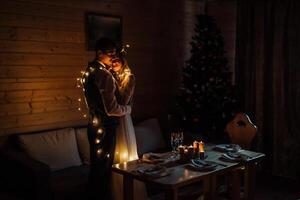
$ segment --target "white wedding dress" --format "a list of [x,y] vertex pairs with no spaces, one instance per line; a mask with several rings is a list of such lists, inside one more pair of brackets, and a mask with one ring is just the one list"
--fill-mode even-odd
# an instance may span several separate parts
[[[120,121],[116,131],[116,145],[114,159],[114,163],[128,162],[129,161],[138,159],[137,147],[135,133],[130,113],[126,115],[121,117],[120,116]],[[123,200],[123,179],[122,175],[112,172],[112,200]],[[135,180],[134,183],[134,200],[144,200],[148,199],[145,184],[139,181]],[[124,100],[123,102],[127,104],[131,99],[133,93],[134,87],[134,78],[132,75],[132,83],[128,85],[126,92],[126,97],[120,98]]]

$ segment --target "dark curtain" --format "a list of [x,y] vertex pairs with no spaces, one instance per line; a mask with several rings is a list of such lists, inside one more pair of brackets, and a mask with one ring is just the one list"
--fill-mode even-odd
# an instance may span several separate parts
[[291,177],[300,179],[300,80],[300,26],[299,22],[300,16],[300,0],[242,0],[238,1],[237,28],[236,71],[236,85],[242,99],[244,109],[259,127],[256,142],[256,150],[265,152],[267,156],[265,163],[265,167],[277,175]]

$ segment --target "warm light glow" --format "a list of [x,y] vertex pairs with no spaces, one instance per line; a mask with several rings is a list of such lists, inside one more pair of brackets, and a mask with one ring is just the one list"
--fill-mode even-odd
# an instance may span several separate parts
[[[95,117],[94,117],[92,122],[94,126],[98,125],[98,119]],[[99,129],[98,130],[99,132]]]
[[100,143],[100,139],[97,138],[95,141],[96,144],[99,144]]
[[85,72],[85,76],[89,76],[89,72]]
[[111,157],[110,156],[110,154],[107,154],[107,158]]
[[81,98],[79,98],[78,101],[81,102]]
[[100,127],[97,131],[98,134],[102,134],[103,133],[103,129],[101,128]]
[[195,141],[193,143],[194,152],[197,154],[199,151],[199,142]]
[[81,88],[81,87],[78,83],[77,88]]
[[78,110],[80,111],[81,109],[79,106]]
[[84,74],[86,72],[82,71],[81,70],[81,74]]
[[178,147],[178,149],[180,154],[184,154],[185,147],[181,145]]
[[185,169],[184,170],[184,177],[187,178],[189,177],[189,170]]
[[102,153],[102,149],[98,149],[97,152],[98,156],[99,155]]
[[200,152],[204,152],[204,143],[201,141],[200,140],[199,147]]
[[128,157],[128,153],[124,152],[122,155],[123,159],[127,159]]
[[86,118],[88,116],[85,114],[83,114],[83,117]]

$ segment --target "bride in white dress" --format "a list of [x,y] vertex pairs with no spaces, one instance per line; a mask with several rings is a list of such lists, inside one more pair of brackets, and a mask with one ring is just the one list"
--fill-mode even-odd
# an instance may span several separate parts
[[[117,128],[116,133],[116,143],[114,159],[114,163],[126,162],[138,159],[137,148],[135,133],[130,113],[126,115],[121,117],[120,118],[120,122]],[[118,59],[114,59],[112,67],[113,73],[117,83],[119,95],[117,96],[119,104],[126,105],[131,104],[135,86],[135,79],[122,53]],[[112,175],[112,196],[113,200],[123,200],[123,181],[122,176],[118,174],[113,172]],[[142,200],[147,199],[147,194],[145,186],[142,182],[136,181],[134,183],[134,200]]]

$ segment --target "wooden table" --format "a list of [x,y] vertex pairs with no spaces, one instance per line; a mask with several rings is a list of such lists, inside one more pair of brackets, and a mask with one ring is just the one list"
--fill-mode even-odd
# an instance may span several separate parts
[[[178,189],[196,182],[203,181],[203,191],[205,199],[216,199],[216,186],[217,176],[223,174],[233,174],[232,172],[240,167],[244,167],[245,193],[244,199],[249,200],[253,199],[255,179],[256,167],[257,162],[266,156],[264,154],[250,151],[242,150],[241,153],[250,157],[246,161],[238,163],[239,162],[226,162],[219,159],[222,153],[217,151],[212,150],[212,147],[209,147],[207,153],[208,157],[204,160],[216,162],[220,164],[214,170],[205,172],[192,170],[187,167],[188,164],[176,164],[167,169],[172,171],[168,176],[157,178],[148,178],[136,172],[136,168],[142,167],[153,166],[153,164],[145,163],[138,160],[113,165],[113,171],[123,175],[123,184],[124,200],[133,200],[133,180],[135,179],[158,186],[160,188],[165,191],[165,196],[167,200],[178,200]],[[233,199],[239,199],[239,192],[240,182],[237,176],[232,176],[237,180],[233,182],[234,190]]]

